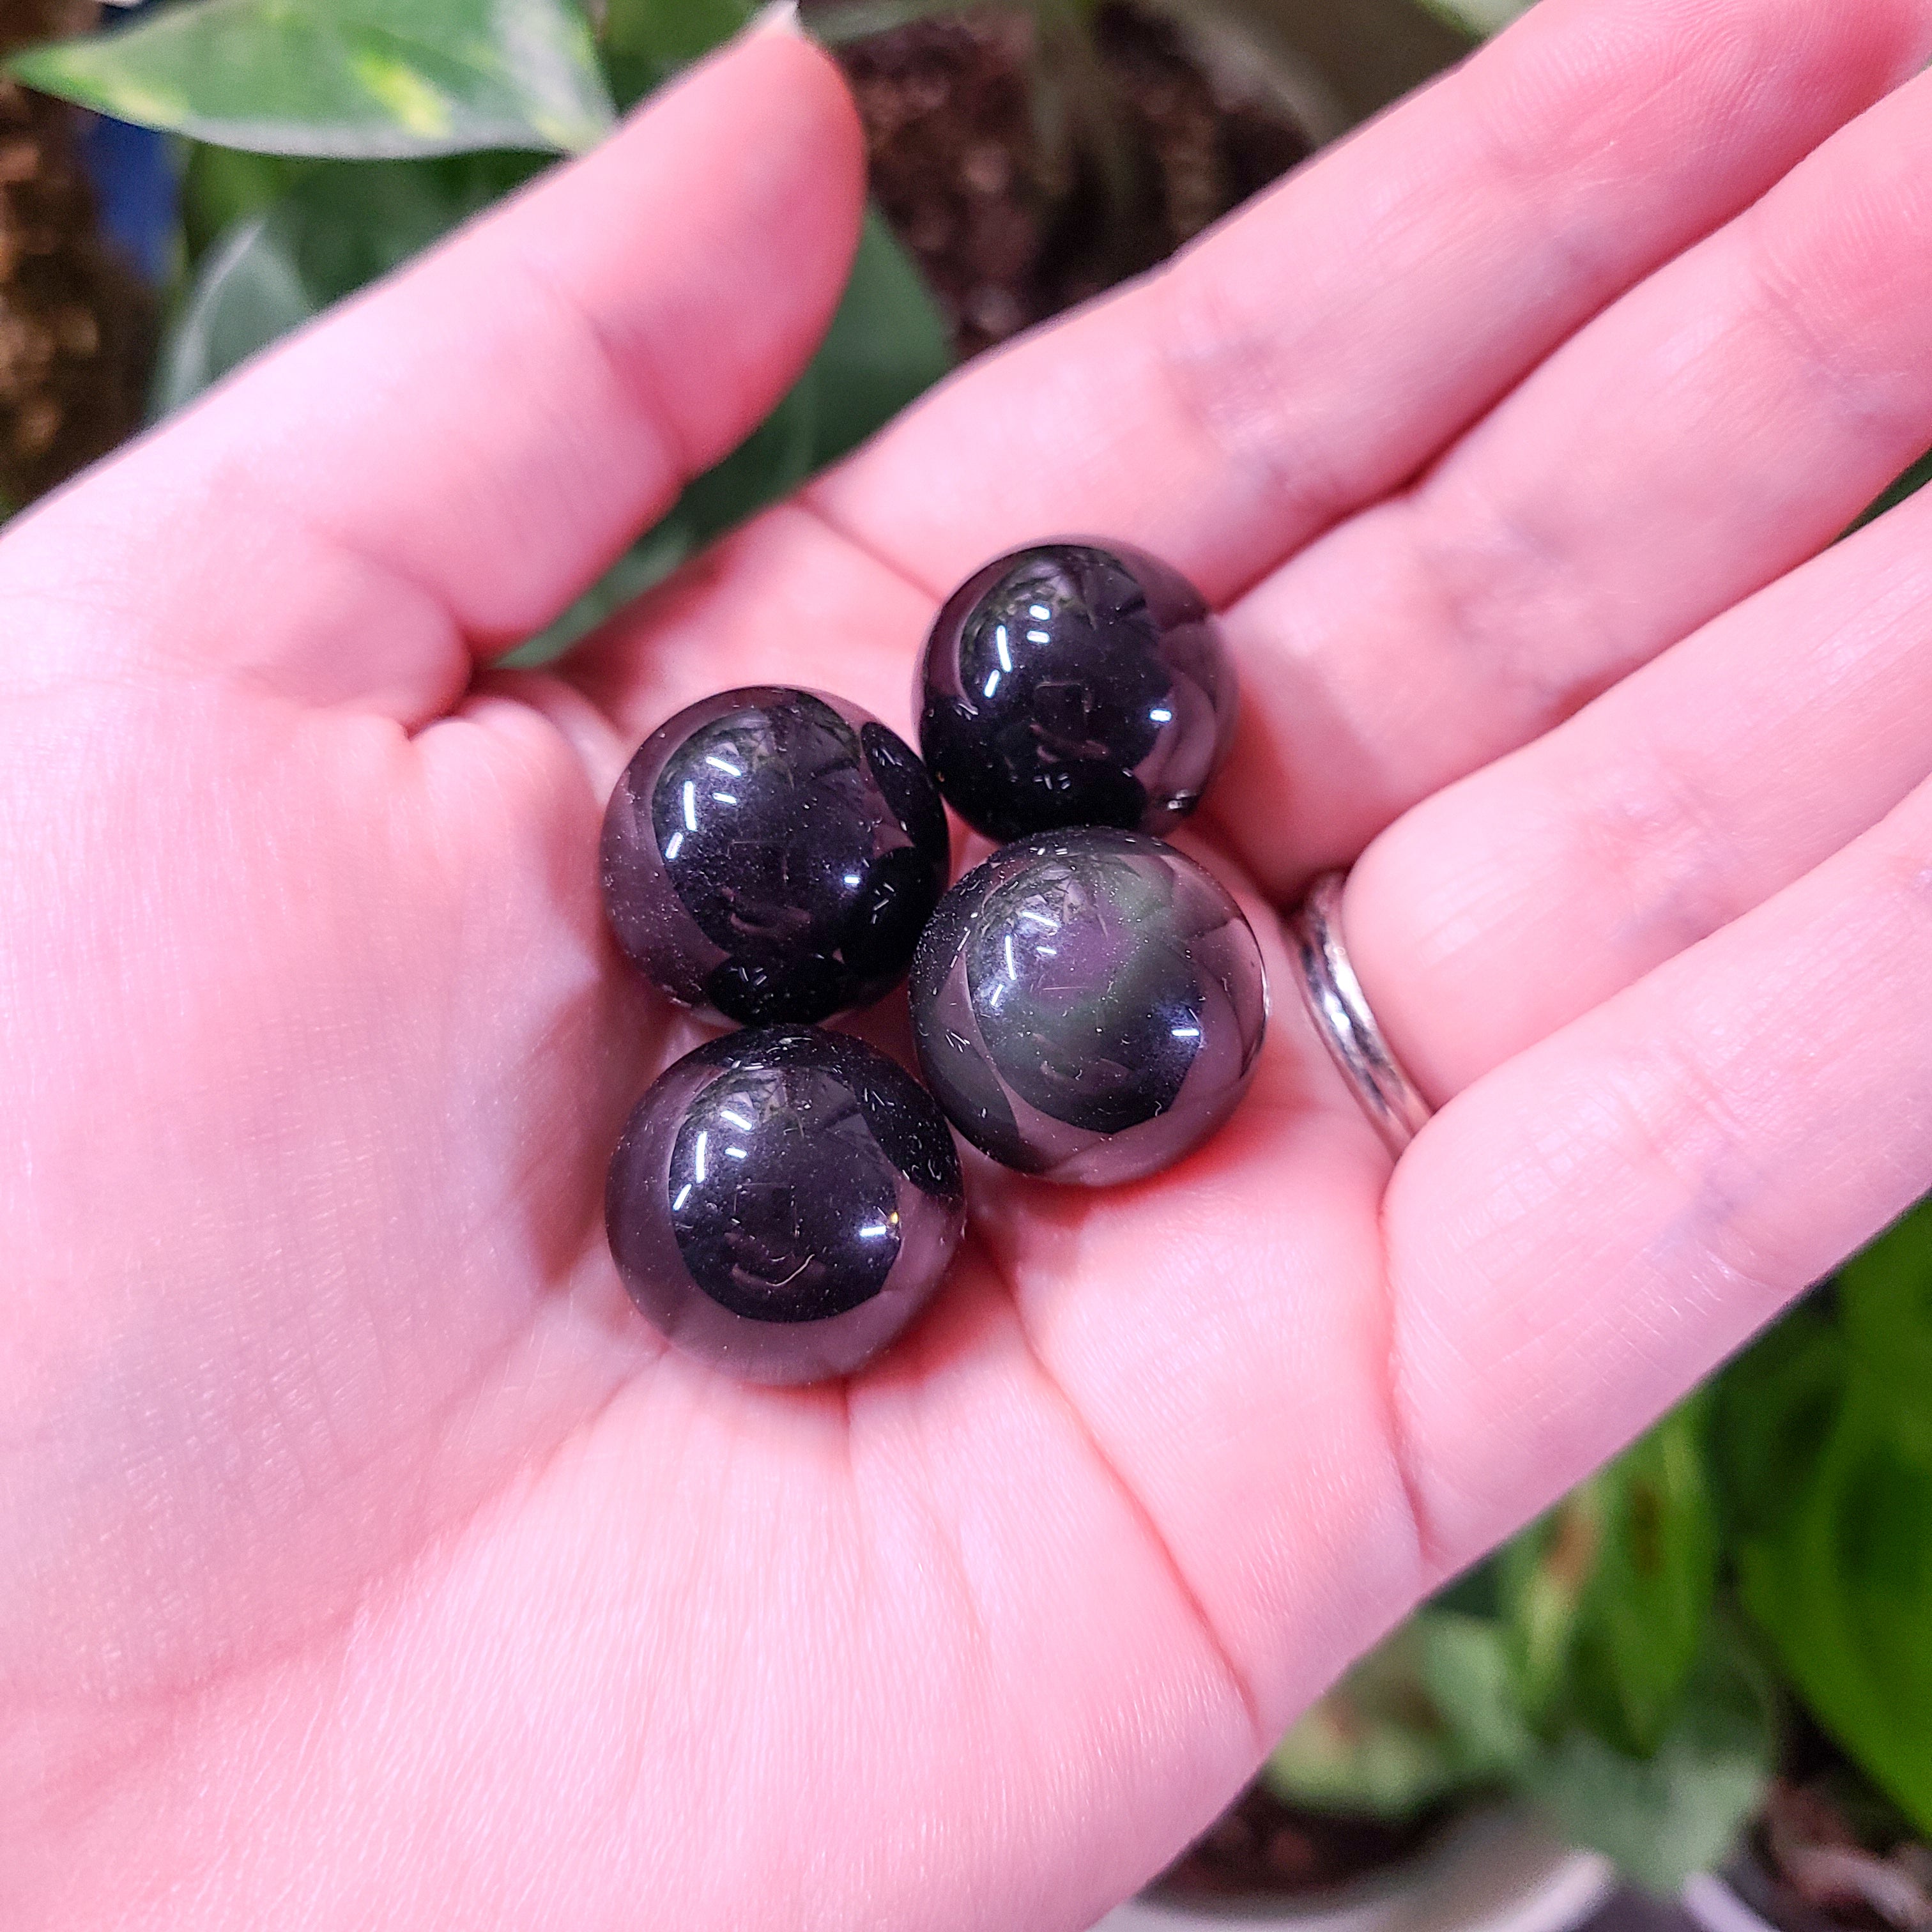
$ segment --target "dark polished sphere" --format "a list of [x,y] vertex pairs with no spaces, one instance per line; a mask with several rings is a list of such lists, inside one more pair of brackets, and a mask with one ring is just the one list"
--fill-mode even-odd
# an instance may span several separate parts
[[916,694],[922,752],[944,797],[968,822],[991,837],[1006,841],[1059,827],[1094,824],[1160,833],[1192,812],[1232,744],[1237,712],[1237,682],[1215,622],[1199,592],[1176,571],[1144,553],[1120,544],[1057,541],[1009,554],[975,573],[945,604],[928,638]]
[[945,886],[951,855],[944,810],[929,776],[904,742],[856,706],[832,696],[781,687],[754,687],[719,694],[686,709],[653,734],[631,760],[611,799],[604,823],[600,864],[608,916],[626,954],[671,998],[716,1017],[744,1024],[817,1021],[879,999],[904,977],[920,933]]
[[1223,1124],[1250,1082],[1265,1028],[1268,990],[1253,932],[1226,889],[1193,861],[1153,838],[1108,829],[1088,828],[1040,835],[1002,848],[946,894],[920,944],[912,972],[912,1007],[918,1050],[928,1080],[954,1126],[971,1142],[1010,1168],[1053,1180],[1098,1186],[1139,1178],[1169,1166]]
[[938,1107],[899,1065],[859,1040],[803,1027],[771,1027],[728,1034],[691,1053],[660,1076],[632,1112],[610,1167],[605,1206],[610,1249],[628,1292],[639,1310],[680,1348],[760,1382],[805,1382],[850,1372],[893,1341],[938,1288],[963,1234],[966,1210],[958,1157]]

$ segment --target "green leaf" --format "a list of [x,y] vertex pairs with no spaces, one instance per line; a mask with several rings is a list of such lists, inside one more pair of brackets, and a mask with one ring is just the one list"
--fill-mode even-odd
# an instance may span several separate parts
[[1429,1608],[1495,1622],[1502,1614],[1497,1554],[1492,1552],[1443,1584],[1429,1601]]
[[1516,1698],[1504,1634],[1494,1620],[1427,1609],[1417,1619],[1420,1634],[1422,1672],[1432,1702],[1456,1737],[1465,1777],[1522,1776],[1534,1761],[1538,1746]]
[[1783,1528],[1802,1498],[1820,1449],[1838,1424],[1849,1369],[1841,1324],[1815,1297],[1792,1310],[1724,1372],[1714,1390],[1711,1441],[1712,1464],[1726,1520],[1728,1541],[1772,1534]]
[[1579,1714],[1604,1739],[1639,1756],[1658,1748],[1670,1730],[1707,1631],[1716,1589],[1718,1563],[1715,1516],[1705,1458],[1703,1406],[1694,1402],[1673,1412],[1598,1480],[1608,1498],[1599,1566],[1580,1623],[1574,1665]]
[[405,262],[460,223],[525,180],[542,164],[526,154],[488,154],[412,162],[314,165],[267,211],[236,224],[205,255],[184,303],[161,347],[154,394],[154,412],[164,415],[182,406],[241,362],[338,300]]
[[752,0],[608,0],[601,36],[606,71],[619,106],[627,109],[682,67],[702,57],[742,30],[757,10]]
[[1489,36],[1501,31],[1528,9],[1534,0],[1424,0],[1424,4],[1454,25],[1479,36]]
[[1932,1464],[1932,1211],[1922,1207],[1840,1271],[1838,1294],[1852,1374],[1865,1399],[1881,1406],[1892,1433],[1916,1455]]
[[1510,1654],[1518,1699],[1533,1725],[1546,1735],[1554,1736],[1568,1720],[1570,1661],[1583,1600],[1594,1571],[1602,1533],[1600,1500],[1594,1488],[1587,1484],[1505,1546],[1496,1558],[1498,1589],[1510,1639]]
[[1673,1412],[1504,1552],[1499,1572],[1524,1706],[1547,1736],[1579,1720],[1616,1750],[1640,1757],[1656,1749],[1668,1732],[1706,1636],[1717,1582],[1716,1520],[1704,1455],[1704,1404],[1696,1399]]
[[316,304],[305,284],[293,249],[266,214],[241,222],[206,258],[188,301],[170,332],[158,359],[150,406],[154,416],[165,416],[184,406],[258,350],[302,326],[316,313]]
[[1718,1641],[1706,1648],[1687,1684],[1672,1726],[1647,1759],[1624,1755],[1589,1730],[1573,1729],[1542,1754],[1520,1783],[1524,1793],[1568,1841],[1606,1853],[1632,1881],[1662,1895],[1675,1894],[1690,1874],[1720,1863],[1760,1806],[1774,1761],[1777,1735],[1774,1705],[1742,1646]]
[[580,151],[596,143],[613,126],[613,112],[585,18],[571,0],[187,0],[118,31],[36,48],[14,57],[8,69],[28,85],[126,120],[256,152],[314,157],[393,158],[500,148]]
[[1806,1704],[1870,1777],[1904,1810],[1919,1832],[1932,1836],[1932,1468],[1900,1439],[1887,1404],[1856,1386],[1784,1532],[1744,1543],[1738,1556],[1744,1606],[1771,1640],[1780,1664]]
[[955,362],[948,328],[916,268],[875,208],[867,214],[847,290],[813,365],[818,384],[812,466],[822,468],[856,447],[952,370]]
[[1742,1599],[1801,1697],[1869,1778],[1900,1805],[1919,1831],[1932,1837],[1932,1211],[1922,1205],[1842,1270],[1835,1285],[1835,1320],[1815,1302],[1799,1310],[1743,1358],[1726,1379],[1726,1406],[1744,1413],[1720,1432],[1738,1438],[1726,1461],[1759,1460],[1756,1480],[1732,1474],[1727,1486],[1740,1493],[1737,1560]]
[[181,190],[182,222],[190,266],[197,268],[210,249],[229,238],[231,230],[268,212],[316,164],[291,158],[259,154],[184,139],[182,142]]
[[1357,1666],[1344,1682],[1306,1714],[1270,1756],[1262,1774],[1270,1787],[1287,1802],[1312,1808],[1405,1822],[1450,1795],[1501,1783],[1522,1770],[1537,1748],[1514,1705],[1508,1662],[1498,1627],[1481,1619],[1425,1609]]

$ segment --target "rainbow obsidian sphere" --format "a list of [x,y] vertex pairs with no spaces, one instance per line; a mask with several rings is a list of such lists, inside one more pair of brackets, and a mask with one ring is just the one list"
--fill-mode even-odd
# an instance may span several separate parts
[[857,1039],[804,1027],[769,1027],[729,1034],[688,1054],[658,1078],[632,1114],[609,1168],[605,1208],[611,1252],[634,1304],[678,1347],[756,1382],[796,1383],[850,1373],[890,1344],[918,1314],[940,1284],[964,1232],[965,1204],[958,1155],[933,1098],[896,1063]]
[[878,1000],[903,979],[921,931],[945,887],[950,866],[950,836],[940,797],[922,764],[903,740],[862,709],[838,697],[787,687],[750,687],[718,694],[686,708],[652,734],[630,761],[608,807],[601,840],[601,874],[608,917],[621,946],[636,966],[670,998],[710,1017],[743,1024],[818,1021]]
[[1106,827],[1040,834],[1002,848],[946,893],[920,943],[912,971],[912,1010],[920,1064],[946,1116],[964,1137],[1007,1167],[1052,1180],[1100,1186],[1141,1178],[1172,1165],[1224,1124],[1250,1084],[1265,1029],[1268,998],[1263,964],[1252,928],[1227,891],[1200,866],[1153,837]]
[[1237,717],[1238,684],[1216,622],[1200,593],[1176,570],[1144,553],[1119,544],[1065,540],[1034,545],[1002,556],[972,575],[944,604],[928,638],[916,694],[922,754],[946,800],[978,830],[1003,842],[1059,827],[1094,824],[1160,833],[1192,812],[1232,744]]

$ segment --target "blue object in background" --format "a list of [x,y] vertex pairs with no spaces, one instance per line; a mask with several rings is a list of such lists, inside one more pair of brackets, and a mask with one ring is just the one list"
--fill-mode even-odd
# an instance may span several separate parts
[[89,116],[81,140],[83,160],[100,202],[101,227],[122,248],[151,283],[160,284],[172,272],[179,190],[170,140],[162,134],[103,116]]
[[[173,273],[176,233],[178,214],[178,187],[171,143],[165,135],[106,117],[84,116],[82,154],[100,206],[101,226],[150,282],[158,285]],[[154,0],[110,0],[102,22],[110,28],[149,10]]]

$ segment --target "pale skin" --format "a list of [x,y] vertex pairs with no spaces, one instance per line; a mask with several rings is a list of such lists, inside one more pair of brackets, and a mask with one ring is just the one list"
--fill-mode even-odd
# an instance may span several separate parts
[[[862,201],[860,140],[830,68],[790,35],[761,33],[688,79],[609,143],[15,526],[0,544],[0,1921],[13,1928],[1083,1928],[1208,1822],[1300,1707],[1430,1588],[1534,1515],[1932,1184],[1932,500],[1826,546],[1932,434],[1932,6],[1922,0],[1550,0],[1466,68],[1287,182],[1157,278],[976,366],[836,472],[726,542],[549,674],[481,668],[555,613],[782,393],[836,302]],[[1274,974],[1276,1017],[1252,1096],[1223,1134],[1166,1176],[1113,1194],[1044,1190],[974,1168],[975,1229],[944,1297],[897,1352],[848,1385],[774,1394],[670,1354],[623,1299],[601,1228],[602,1171],[626,1108],[694,1033],[625,975],[602,928],[592,856],[604,797],[635,742],[693,696],[752,679],[834,687],[905,730],[910,664],[938,599],[992,553],[1063,530],[1112,534],[1170,557],[1224,610],[1246,693],[1240,748],[1190,842],[1245,898]],[[1295,1006],[1280,920],[1312,874],[1357,860],[1345,928],[1372,1001],[1440,1113],[1394,1166]]]

